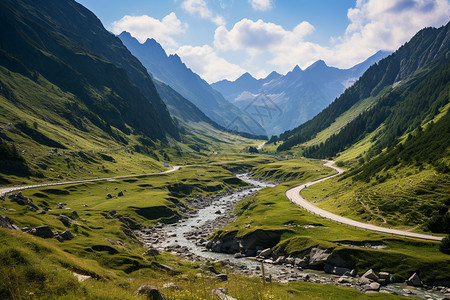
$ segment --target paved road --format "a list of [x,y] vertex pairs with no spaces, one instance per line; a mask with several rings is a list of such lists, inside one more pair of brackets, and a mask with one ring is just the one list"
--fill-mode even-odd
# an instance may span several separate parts
[[320,208],[309,202],[300,195],[301,190],[312,185],[334,177],[344,172],[341,168],[335,167],[333,161],[328,161],[323,166],[331,167],[338,172],[334,175],[333,175],[288,189],[285,193],[289,200],[309,212],[324,218],[344,224],[359,228],[378,232],[385,233],[407,237],[430,240],[439,241],[443,239],[443,237],[425,234],[417,233],[381,227],[360,222],[334,214]]
[[111,177],[99,178],[88,179],[72,181],[65,182],[61,182],[42,184],[28,185],[20,186],[4,187],[0,188],[0,196],[4,195],[11,192],[22,190],[33,188],[53,186],[73,184],[89,182],[102,181],[112,180],[116,179],[129,178],[141,176],[148,176],[155,175],[164,174],[176,171],[176,170],[180,169],[180,166],[172,166],[171,169],[162,172],[156,173],[141,174],[127,175]]

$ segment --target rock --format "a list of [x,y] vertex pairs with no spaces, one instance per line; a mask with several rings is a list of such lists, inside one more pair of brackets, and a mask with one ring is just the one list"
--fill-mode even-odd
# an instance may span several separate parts
[[180,271],[164,264],[163,264],[153,261],[152,264],[153,265],[163,270],[173,274],[177,274],[181,273]]
[[361,285],[367,285],[371,283],[372,281],[365,277],[361,277],[360,279],[359,277],[358,283]]
[[379,278],[378,283],[385,285],[391,283],[393,283],[393,275],[387,272],[379,272]]
[[54,207],[57,209],[61,209],[68,204],[62,202],[60,203],[59,203]]
[[81,282],[91,278],[93,277],[86,275],[82,275],[75,272],[71,273],[77,278],[77,280]]
[[160,254],[159,251],[153,248],[150,248],[144,252],[143,255],[152,256],[158,256]]
[[212,295],[213,295],[217,298],[221,300],[237,300],[237,299],[232,297],[228,295],[226,289],[222,288],[217,288],[219,289],[213,289],[212,291]]
[[281,256],[277,258],[274,262],[274,264],[283,264],[286,260],[287,259],[283,256]]
[[214,267],[215,266],[208,266],[208,271],[209,271],[215,274],[219,274]]
[[139,287],[134,293],[135,296],[147,296],[147,299],[152,300],[164,300],[166,299],[160,292],[156,287],[148,285],[143,285]]
[[235,253],[234,256],[234,258],[239,259],[244,257],[243,254],[239,253]]
[[163,288],[166,289],[176,290],[180,290],[179,286],[177,284],[170,282],[172,283],[167,283],[163,285]]
[[326,253],[326,250],[318,248],[312,248],[310,254],[309,265],[313,266],[318,265],[325,263],[330,255],[329,253]]
[[267,248],[263,250],[262,250],[259,255],[260,256],[265,258],[269,257],[272,253],[272,249],[271,248]]
[[341,276],[338,280],[338,283],[353,283],[353,278],[349,277],[344,275],[345,276]]
[[120,191],[117,196],[120,197],[124,196],[124,195],[123,191]]
[[223,213],[219,210],[218,210],[214,213],[217,214],[221,214]]
[[357,273],[357,270],[356,269],[352,269],[352,270],[345,272],[343,275],[351,277],[356,277]]
[[11,222],[11,221],[8,217],[1,215],[0,216],[0,227],[1,227],[14,230],[20,230],[20,228]]
[[356,270],[352,270],[348,268],[338,267],[339,266],[334,266],[327,264],[325,264],[324,269],[325,272],[329,274],[334,274],[342,276],[342,275],[346,274],[349,276],[353,276],[349,274],[352,274],[356,273]]
[[285,263],[287,264],[294,265],[295,263],[295,259],[291,257],[287,257],[289,258],[286,258]]
[[63,215],[61,215],[60,214],[59,219],[66,227],[68,227],[72,224],[70,223],[75,223],[75,221],[67,216]]
[[373,282],[369,284],[370,290],[378,291],[380,288],[380,284],[376,282]]
[[65,230],[64,232],[59,235],[62,239],[67,240],[73,239],[74,238],[73,234],[68,230]]
[[205,248],[207,249],[211,249],[213,245],[213,242],[209,241],[205,244]]
[[300,268],[304,268],[308,266],[308,261],[305,259],[300,259],[296,262],[296,266]]
[[106,196],[106,199],[111,199],[113,196],[112,195],[108,193]]
[[113,216],[117,213],[116,210],[112,210],[107,213],[112,216]]
[[367,272],[362,275],[362,278],[366,278],[372,281],[378,281],[379,278],[375,272],[371,269],[370,268]]
[[228,279],[228,278],[227,274],[219,274],[215,277],[223,281],[227,281]]
[[416,271],[405,283],[410,286],[413,286],[418,287],[422,286],[422,281]]
[[114,240],[110,238],[106,238],[105,240],[107,241],[112,245],[118,245],[118,243]]
[[39,226],[31,230],[30,233],[36,236],[44,238],[52,238],[54,237],[54,233],[52,231],[49,226],[45,225],[43,226]]

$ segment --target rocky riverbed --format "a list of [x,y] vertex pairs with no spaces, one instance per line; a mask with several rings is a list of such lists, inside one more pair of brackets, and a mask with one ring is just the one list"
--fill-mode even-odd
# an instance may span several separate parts
[[295,281],[307,281],[315,283],[330,284],[354,288],[366,292],[381,292],[398,294],[416,298],[429,299],[441,299],[450,298],[450,289],[443,287],[424,287],[417,276],[412,276],[410,285],[392,282],[392,276],[388,273],[382,272],[378,273],[368,270],[363,276],[359,276],[349,262],[345,262],[322,249],[312,248],[309,260],[293,257],[276,256],[270,249],[257,246],[253,249],[239,249],[230,245],[246,245],[241,240],[237,241],[231,239],[231,243],[228,247],[226,242],[215,240],[209,241],[208,237],[217,230],[232,222],[234,218],[233,211],[236,203],[252,195],[261,188],[275,185],[253,180],[246,174],[236,175],[251,185],[250,187],[228,192],[216,197],[200,197],[186,200],[187,204],[196,210],[186,212],[180,220],[173,224],[165,224],[161,223],[151,228],[135,231],[136,236],[150,249],[146,252],[150,255],[156,255],[160,251],[168,251],[192,261],[221,261],[229,266],[236,272],[251,276],[262,276],[261,268],[264,267],[267,279],[284,283]]

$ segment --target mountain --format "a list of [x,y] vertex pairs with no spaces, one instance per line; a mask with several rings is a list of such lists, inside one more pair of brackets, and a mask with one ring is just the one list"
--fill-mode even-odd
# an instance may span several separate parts
[[[170,116],[166,107],[160,98],[150,77],[143,66],[125,47],[118,38],[107,31],[96,16],[81,5],[72,0],[32,0],[5,0],[0,3],[0,31],[3,41],[0,45],[0,63],[7,78],[12,73],[20,74],[23,79],[27,78],[42,86],[49,84],[54,85],[53,90],[57,94],[56,88],[71,95],[70,101],[46,103],[48,111],[53,111],[55,115],[47,116],[49,122],[59,122],[64,119],[77,129],[85,130],[89,123],[99,128],[107,134],[111,135],[115,128],[125,135],[132,133],[143,134],[152,139],[165,140],[166,134],[179,139],[178,130]],[[1,83],[3,96],[11,103],[17,101],[12,90],[21,88],[18,81],[8,83]],[[23,109],[22,114],[34,114],[41,103],[33,103],[31,99],[27,99],[30,103],[13,103]],[[20,120],[22,116],[13,116]]]
[[154,78],[170,86],[185,98],[193,103],[211,119],[226,128],[232,129],[257,135],[266,135],[265,131],[256,121],[229,102],[218,92],[209,86],[210,85],[186,66],[176,54],[167,56],[162,46],[153,39],[148,39],[145,43],[141,44],[127,32],[122,32],[119,37],[127,48],[138,58],[151,74]]
[[449,24],[438,29],[432,28],[426,28],[417,33],[410,41],[401,47],[394,53],[369,68],[354,85],[347,89],[344,93],[325,109],[310,121],[293,130],[284,132],[279,139],[285,142],[279,146],[279,150],[287,150],[294,146],[308,141],[320,136],[328,136],[321,144],[307,150],[307,153],[313,156],[333,156],[378,129],[376,138],[377,152],[392,142],[394,138],[399,137],[409,132],[426,120],[432,119],[448,102],[448,80],[446,75],[449,59]]
[[[263,79],[257,80],[247,73],[233,82],[225,80],[214,83],[211,86],[223,94],[225,98],[243,110],[251,110],[252,106],[259,105],[259,111],[266,111],[272,109],[273,114],[259,121],[270,135],[276,135],[286,130],[294,128],[310,119],[327,106],[349,86],[355,82],[369,66],[387,56],[387,52],[379,51],[365,61],[349,69],[340,69],[327,66],[323,60],[319,60],[303,71],[298,66],[283,76],[277,73],[273,72]],[[260,101],[256,100],[261,93],[267,97],[267,101]]]

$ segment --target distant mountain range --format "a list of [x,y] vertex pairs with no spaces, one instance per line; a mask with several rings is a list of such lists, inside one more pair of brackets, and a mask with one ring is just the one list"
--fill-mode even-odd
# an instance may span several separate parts
[[[287,131],[280,135],[278,140],[283,142],[278,150],[287,150],[297,145],[307,142],[314,144],[304,150],[307,155],[313,157],[332,157],[375,132],[377,133],[370,141],[371,147],[365,150],[368,157],[373,157],[387,147],[395,145],[402,136],[412,133],[440,114],[448,111],[449,98],[450,36],[450,22],[446,25],[440,28],[426,28],[418,32],[411,40],[389,56],[369,68],[354,85],[350,87],[328,107],[311,120],[295,129]],[[319,136],[325,136],[322,140],[313,141]],[[433,158],[443,155],[434,153]],[[430,148],[429,155],[434,152]],[[440,122],[448,119],[443,118]]]
[[215,90],[204,80],[190,69],[183,63],[178,55],[167,55],[161,45],[153,39],[148,39],[143,45],[127,32],[122,32],[119,36],[125,46],[141,61],[153,78],[158,80],[168,85],[185,98],[194,104],[210,118],[215,122],[228,129],[250,133],[256,135],[266,135],[266,132],[261,125],[223,97],[220,93]]
[[286,130],[294,128],[310,119],[326,107],[338,96],[361,76],[368,67],[388,55],[388,52],[379,51],[365,61],[349,69],[340,69],[327,66],[323,60],[319,60],[303,71],[297,66],[284,76],[273,72],[263,79],[257,80],[247,72],[234,81],[223,80],[210,85],[215,89],[222,93],[226,99],[241,109],[259,117],[255,117],[270,135],[276,135]]

